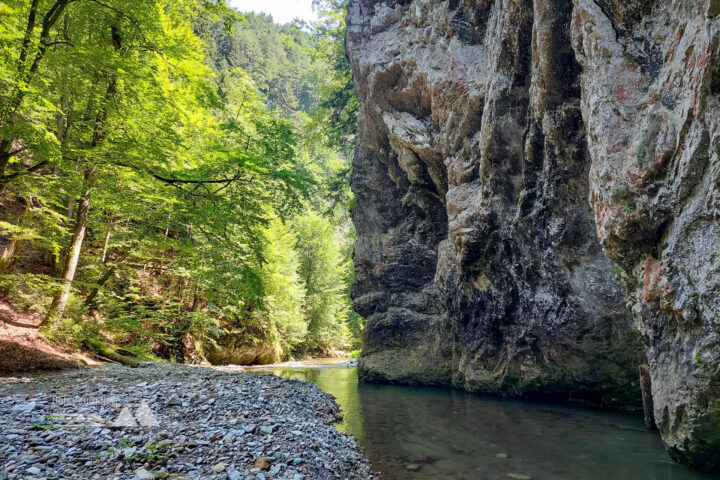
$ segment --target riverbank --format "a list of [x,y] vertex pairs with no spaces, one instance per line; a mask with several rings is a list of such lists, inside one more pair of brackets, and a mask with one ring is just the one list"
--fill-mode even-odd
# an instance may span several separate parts
[[154,478],[191,479],[267,479],[272,478],[311,479],[373,479],[370,467],[352,437],[338,432],[333,425],[342,415],[330,396],[311,383],[267,375],[240,374],[208,367],[167,364],[144,364],[141,368],[131,369],[115,365],[27,377],[0,377],[0,479],[41,478],[55,479],[78,478],[147,479]]
[[79,352],[74,349],[62,347],[48,342],[38,331],[38,326],[42,320],[42,316],[35,312],[23,310],[15,307],[4,299],[0,299],[0,375],[8,375],[33,371],[54,371],[77,368],[88,366],[98,366],[102,363],[87,352]]
[[233,371],[238,370],[250,372],[263,372],[272,371],[278,369],[317,369],[340,368],[356,368],[358,362],[357,358],[312,358],[314,359],[286,361],[274,364],[243,366],[238,366],[216,367],[219,369]]

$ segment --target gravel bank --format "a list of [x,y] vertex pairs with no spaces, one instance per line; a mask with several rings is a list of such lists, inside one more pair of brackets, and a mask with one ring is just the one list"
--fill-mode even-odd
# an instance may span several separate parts
[[339,433],[332,425],[342,415],[331,398],[312,383],[283,379],[270,375],[241,374],[205,367],[159,364],[148,364],[136,369],[112,366],[24,378],[0,378],[0,479],[153,479],[247,479],[260,480],[273,478],[308,479],[373,479],[371,468],[352,437]]

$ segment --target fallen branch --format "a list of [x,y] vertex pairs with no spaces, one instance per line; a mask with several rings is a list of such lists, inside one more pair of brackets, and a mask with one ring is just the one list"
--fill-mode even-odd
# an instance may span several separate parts
[[96,339],[89,338],[85,340],[85,344],[99,355],[121,364],[132,367],[139,367],[139,360],[121,355],[108,345]]
[[95,356],[99,359],[105,362],[110,363],[117,364],[121,364],[109,358],[103,356],[96,353]]

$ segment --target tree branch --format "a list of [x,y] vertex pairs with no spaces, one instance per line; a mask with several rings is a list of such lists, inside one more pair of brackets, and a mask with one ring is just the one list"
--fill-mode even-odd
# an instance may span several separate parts
[[241,180],[242,176],[241,171],[232,177],[213,179],[206,179],[202,180],[198,179],[186,179],[178,178],[174,176],[168,177],[158,174],[147,168],[144,168],[129,164],[120,162],[113,162],[114,165],[123,167],[138,171],[141,171],[162,182],[172,185],[178,185],[182,184],[197,185],[220,184],[229,184]]
[[28,146],[24,146],[22,147],[17,149],[0,155],[0,161],[4,161],[9,159],[18,154],[26,150]]
[[57,0],[46,14],[43,20],[43,27],[40,36],[40,41],[39,48],[32,65],[26,76],[25,81],[26,84],[30,84],[35,74],[36,73],[48,47],[48,38],[50,34],[50,31],[62,14],[64,10],[72,0]]
[[33,173],[38,170],[45,166],[49,161],[45,160],[23,171],[16,172],[11,174],[5,175],[0,176],[0,183],[8,180]]
[[27,25],[22,45],[18,63],[18,72],[22,73],[29,50],[30,44],[34,30],[38,6],[38,0],[33,0],[28,17]]
[[75,47],[76,46],[72,43],[68,41],[54,41],[46,44],[47,47],[50,47],[58,45],[67,45],[73,47]]
[[91,2],[96,4],[100,6],[111,10],[115,12],[121,16],[129,20],[136,28],[142,37],[144,42],[150,45],[145,36],[141,26],[140,26],[139,22],[129,15],[122,11],[99,0],[88,0]]

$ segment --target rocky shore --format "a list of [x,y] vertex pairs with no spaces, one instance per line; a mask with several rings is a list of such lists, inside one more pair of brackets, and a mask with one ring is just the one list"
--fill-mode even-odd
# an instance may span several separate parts
[[204,367],[145,363],[141,368],[131,369],[115,365],[25,378],[0,376],[0,480],[33,478],[42,479],[237,479],[263,480],[272,478],[309,479],[374,479],[369,465],[352,437],[338,432],[332,424],[343,417],[332,398],[312,383],[266,375],[247,374]]

